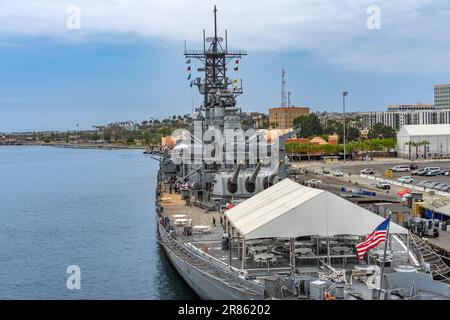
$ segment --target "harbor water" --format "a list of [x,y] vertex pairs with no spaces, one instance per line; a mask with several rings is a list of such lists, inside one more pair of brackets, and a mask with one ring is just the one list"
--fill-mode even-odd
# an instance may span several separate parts
[[[138,150],[113,150],[69,149],[46,147],[0,147],[0,299],[196,299],[195,295],[179,276],[167,260],[157,242],[154,206],[156,175],[158,163]],[[72,265],[78,266],[81,272],[80,289],[69,290],[66,283],[69,276],[66,269]]]

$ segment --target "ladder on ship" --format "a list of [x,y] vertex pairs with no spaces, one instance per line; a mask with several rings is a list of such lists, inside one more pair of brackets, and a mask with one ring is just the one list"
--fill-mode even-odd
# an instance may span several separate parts
[[439,280],[446,282],[449,282],[450,278],[450,267],[444,262],[443,258],[430,247],[426,241],[416,235],[409,233],[413,244],[420,255],[420,259],[422,260],[422,264],[429,263],[431,268],[431,272],[434,279]]
[[176,240],[169,236],[160,239],[160,243],[165,246],[175,254],[181,259],[201,271],[217,279],[221,282],[241,291],[250,296],[256,297],[262,295],[254,290],[250,289],[246,286],[239,282],[234,278],[225,276],[225,273],[214,270],[214,266],[209,265],[207,262],[203,261],[198,257],[197,257]]

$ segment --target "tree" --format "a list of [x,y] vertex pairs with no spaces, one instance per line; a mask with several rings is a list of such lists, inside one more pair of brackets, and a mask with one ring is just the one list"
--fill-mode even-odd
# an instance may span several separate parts
[[424,159],[428,158],[427,157],[427,152],[426,154],[427,146],[428,144],[429,146],[430,142],[426,140],[419,142],[419,146],[423,146],[424,148]]
[[405,145],[408,145],[408,158],[411,159],[411,150],[412,142],[410,141],[406,142],[405,141]]
[[396,136],[396,131],[392,127],[386,126],[385,125],[381,123],[377,123],[370,129],[368,134],[368,138],[373,139],[378,139],[395,138]]
[[358,128],[354,127],[349,127],[346,133],[346,137],[348,142],[354,141],[359,139],[360,135],[360,130]]
[[294,126],[300,125],[301,129],[299,134],[301,138],[302,137],[307,138],[320,135],[322,134],[322,126],[318,117],[316,114],[308,114],[310,115],[306,115],[298,117],[294,120]]

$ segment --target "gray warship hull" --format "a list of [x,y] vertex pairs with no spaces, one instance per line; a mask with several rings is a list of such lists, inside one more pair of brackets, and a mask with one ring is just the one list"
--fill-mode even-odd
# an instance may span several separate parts
[[[204,300],[259,300],[263,299],[263,287],[254,289],[250,290],[244,287],[238,288],[234,285],[227,284],[225,277],[220,270],[215,270],[216,274],[215,276],[211,274],[213,266],[209,266],[208,271],[202,270],[200,265],[201,261],[199,257],[190,258],[186,259],[186,254],[179,249],[174,248],[173,240],[169,241],[167,233],[163,226],[158,223],[158,228],[159,242],[171,264],[183,279],[197,295],[200,298]],[[176,246],[183,246],[183,243],[177,243]]]

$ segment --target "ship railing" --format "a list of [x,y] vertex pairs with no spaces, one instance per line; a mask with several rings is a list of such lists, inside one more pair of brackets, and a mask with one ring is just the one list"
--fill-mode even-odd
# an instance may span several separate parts
[[201,258],[207,260],[208,262],[209,263],[217,265],[220,268],[227,271],[229,270],[233,271],[236,275],[239,275],[240,270],[208,254],[197,247],[190,243],[186,243],[186,247],[187,246],[192,250],[193,250],[198,254],[199,254]]
[[250,290],[254,290],[257,292],[261,290],[262,286],[249,280],[241,278],[239,269],[237,269],[207,254],[189,243],[184,244],[168,233],[166,238],[172,245],[176,246],[177,249],[182,250],[185,254],[194,259],[199,259],[207,265],[211,272],[219,272],[221,276],[227,279],[234,285],[242,286],[246,286]]

